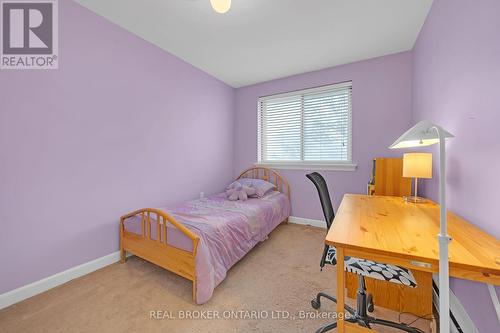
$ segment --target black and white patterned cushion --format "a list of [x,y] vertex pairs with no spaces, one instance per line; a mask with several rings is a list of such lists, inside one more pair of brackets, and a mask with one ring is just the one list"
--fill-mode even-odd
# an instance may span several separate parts
[[[344,265],[346,271],[367,277],[390,282],[400,284],[414,288],[418,285],[411,271],[402,267],[389,264],[385,264],[363,259],[345,256],[344,261]],[[333,247],[329,247],[325,259],[325,263],[333,265],[336,265],[336,249]]]

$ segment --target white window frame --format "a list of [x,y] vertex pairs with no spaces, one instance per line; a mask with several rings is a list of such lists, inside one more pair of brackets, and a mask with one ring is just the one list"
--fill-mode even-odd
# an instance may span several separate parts
[[352,162],[352,94],[350,102],[348,118],[349,134],[347,141],[347,160],[345,161],[290,161],[268,161],[262,160],[262,146],[261,142],[262,138],[261,130],[260,109],[261,103],[266,100],[271,99],[316,93],[332,90],[346,88],[352,89],[352,81],[351,81],[294,91],[273,95],[263,96],[258,99],[257,112],[257,126],[258,124],[257,137],[258,153],[256,166],[284,169],[307,170],[326,170],[349,171],[356,171],[357,165]]

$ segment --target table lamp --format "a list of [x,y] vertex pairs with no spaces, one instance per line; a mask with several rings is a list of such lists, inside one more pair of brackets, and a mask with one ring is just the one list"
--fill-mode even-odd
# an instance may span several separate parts
[[403,155],[403,177],[410,178],[414,178],[414,196],[405,196],[405,201],[414,203],[425,202],[425,199],[418,197],[418,178],[432,178],[432,153],[407,153]]
[[439,193],[440,213],[440,232],[438,236],[439,248],[439,310],[440,318],[439,322],[440,328],[440,332],[445,333],[450,332],[449,299],[449,272],[448,249],[449,243],[451,239],[447,233],[446,198],[446,188],[445,183],[446,177],[445,173],[446,169],[445,164],[445,140],[454,136],[442,128],[428,121],[420,121],[395,141],[389,148],[391,149],[427,146],[439,143],[440,159],[439,171],[440,189]]

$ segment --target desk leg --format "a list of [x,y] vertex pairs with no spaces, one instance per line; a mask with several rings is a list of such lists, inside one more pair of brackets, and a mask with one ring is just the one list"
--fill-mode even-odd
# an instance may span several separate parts
[[345,300],[345,296],[344,292],[345,288],[345,283],[344,260],[344,249],[340,247],[336,247],[337,255],[337,313],[338,317],[337,321],[338,325],[338,333],[345,333],[345,323],[344,319],[345,313],[344,308]]

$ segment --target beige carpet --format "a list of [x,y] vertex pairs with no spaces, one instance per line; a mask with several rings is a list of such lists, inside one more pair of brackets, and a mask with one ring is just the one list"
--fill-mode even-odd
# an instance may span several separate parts
[[[326,316],[335,310],[334,305],[325,301],[320,312],[313,311],[309,301],[319,290],[335,294],[335,267],[328,267],[320,273],[319,266],[325,230],[297,225],[282,225],[273,232],[268,240],[260,244],[230,270],[226,279],[216,289],[213,297],[206,305],[196,306],[191,301],[191,282],[135,257],[129,258],[126,264],[115,264],[19,303],[0,311],[0,332],[7,332],[212,332],[216,333],[229,332],[312,332],[330,320],[318,318],[303,318],[306,313],[309,317],[321,314]],[[374,316],[397,321],[397,313],[377,307]],[[205,316],[220,317],[209,319],[182,319],[181,316],[200,315],[202,310]],[[421,320],[415,325],[429,332],[427,321]],[[150,319],[151,311],[164,311],[158,313],[163,319]],[[402,320],[413,320],[413,316],[405,315]],[[391,329],[380,329],[379,332],[397,332]],[[233,319],[224,319],[235,316],[239,318]],[[258,315],[262,318],[251,318]]]

